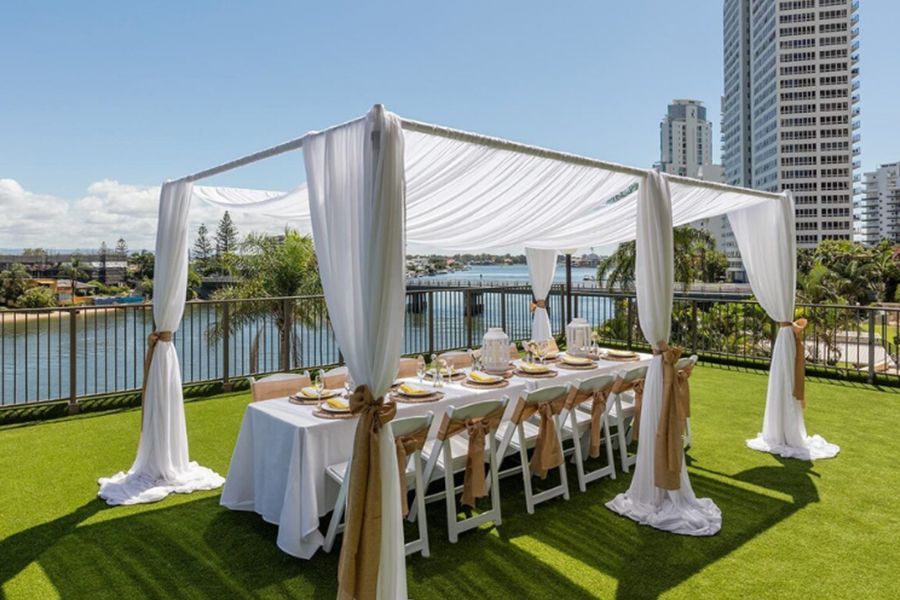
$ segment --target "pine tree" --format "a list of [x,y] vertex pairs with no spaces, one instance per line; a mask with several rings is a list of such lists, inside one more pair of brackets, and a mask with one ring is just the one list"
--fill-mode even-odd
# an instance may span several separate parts
[[116,254],[124,256],[127,256],[128,252],[128,248],[124,238],[120,237],[117,242],[115,250]]
[[238,238],[238,231],[232,220],[228,211],[226,211],[220,221],[217,230],[215,237],[216,249],[216,255],[219,256],[232,252],[236,249]]
[[213,257],[213,248],[208,236],[208,230],[205,224],[201,224],[198,229],[193,251],[193,257],[197,264],[197,269],[201,274],[205,274],[210,265],[210,261]]

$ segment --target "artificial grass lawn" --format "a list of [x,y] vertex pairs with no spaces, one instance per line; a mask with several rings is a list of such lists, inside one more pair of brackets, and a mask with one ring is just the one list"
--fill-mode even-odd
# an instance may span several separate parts
[[[760,426],[767,380],[765,374],[700,366],[692,378],[694,446],[689,452],[690,473],[696,494],[713,498],[724,514],[723,531],[711,538],[682,537],[640,526],[607,510],[603,504],[628,486],[630,474],[589,484],[587,493],[579,493],[573,467],[569,470],[572,500],[557,499],[538,506],[535,515],[526,514],[520,477],[503,480],[503,525],[465,533],[456,545],[447,543],[443,504],[428,507],[432,557],[413,556],[407,560],[410,597],[417,599],[433,598],[744,597],[813,597],[900,598],[900,517],[897,428],[900,423],[900,394],[860,385],[808,382],[807,427],[843,448],[837,459],[811,464],[746,450],[743,440],[755,434]],[[96,498],[96,478],[127,468],[133,459],[139,428],[138,409],[0,428],[0,598],[266,597],[334,598],[338,549],[305,562],[282,554],[275,545],[276,528],[255,514],[227,511],[218,505],[219,491],[174,496],[154,505],[110,508]],[[248,394],[236,392],[186,404],[192,459],[226,474]]]

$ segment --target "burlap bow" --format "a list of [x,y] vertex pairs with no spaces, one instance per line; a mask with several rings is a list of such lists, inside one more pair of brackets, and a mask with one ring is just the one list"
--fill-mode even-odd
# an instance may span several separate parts
[[512,418],[512,424],[517,426],[536,414],[540,417],[539,429],[530,463],[531,471],[542,479],[546,478],[548,471],[563,464],[564,459],[554,421],[554,417],[559,414],[566,405],[568,394],[564,394],[559,397],[549,401],[538,403],[526,403],[524,398],[520,398]]
[[546,308],[546,301],[544,300],[535,300],[531,303],[530,307],[530,311],[533,313],[539,308]]
[[575,387],[570,390],[566,403],[567,410],[576,410],[577,406],[589,400],[591,401],[590,441],[590,458],[599,458],[602,434],[602,415],[605,413],[609,396],[612,392],[611,386],[607,386],[606,388],[590,392],[586,391],[582,391]]
[[[451,419],[445,414],[437,435],[438,440],[446,443],[451,437],[466,430],[468,437],[468,446],[466,467],[464,475],[463,492],[461,500],[463,505],[474,507],[477,499],[487,495],[485,464],[485,447],[486,437],[497,429],[502,418],[504,406],[500,405],[487,415],[465,419]],[[444,468],[451,468],[448,464]]]
[[653,353],[662,356],[663,378],[662,399],[660,416],[656,434],[655,455],[654,459],[655,471],[655,485],[661,489],[676,490],[680,489],[680,479],[682,464],[684,458],[683,437],[687,417],[690,413],[688,378],[677,376],[675,366],[682,354],[682,347],[669,347],[664,343],[659,343]]
[[[400,477],[401,504],[402,514],[405,518],[408,514],[409,510],[407,497],[408,493],[406,471],[409,455],[417,451],[422,449],[427,438],[428,431],[428,427],[424,427],[419,430],[395,437],[396,452]],[[424,490],[419,490],[418,493],[424,493]]]
[[393,419],[396,413],[396,404],[385,403],[383,397],[374,398],[368,386],[360,385],[349,397],[350,413],[359,416],[354,440],[347,503],[347,513],[338,574],[339,587],[338,596],[339,600],[375,599],[376,593],[381,544],[381,477],[379,457],[379,437],[383,425]]
[[635,441],[639,440],[640,419],[641,415],[644,386],[644,378],[630,380],[626,380],[620,377],[616,379],[609,393],[611,395],[619,394],[633,390],[634,394],[634,413],[632,427],[632,436]]
[[808,323],[806,319],[802,318],[792,322],[787,321],[778,323],[780,327],[790,327],[793,331],[795,342],[794,378],[793,395],[796,400],[800,402],[802,407],[806,409],[805,386],[805,346],[803,332]]
[[173,331],[154,331],[147,337],[147,350],[145,356],[143,368],[143,377],[141,395],[141,430],[143,427],[143,420],[145,405],[146,391],[148,380],[149,371],[152,363],[152,359],[158,342],[171,342],[173,339]]

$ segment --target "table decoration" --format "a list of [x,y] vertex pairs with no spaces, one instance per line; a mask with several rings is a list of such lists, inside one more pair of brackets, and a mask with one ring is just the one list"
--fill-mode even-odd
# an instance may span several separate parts
[[592,332],[590,324],[583,318],[575,318],[566,326],[566,339],[567,351],[570,355],[577,356],[587,356],[590,352]]
[[479,362],[484,370],[490,373],[499,372],[505,372],[509,366],[509,338],[502,328],[498,327],[490,327],[483,337],[482,346],[479,358]]

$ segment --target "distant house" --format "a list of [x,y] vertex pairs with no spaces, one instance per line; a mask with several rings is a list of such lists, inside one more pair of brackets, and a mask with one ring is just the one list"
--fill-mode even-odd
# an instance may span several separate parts
[[97,291],[95,285],[79,282],[68,279],[36,278],[32,280],[36,285],[48,288],[57,300],[57,304],[61,305],[82,304],[93,304],[93,297]]
[[55,278],[63,264],[78,260],[90,279],[100,281],[107,285],[116,285],[125,281],[127,270],[127,256],[113,252],[88,254],[68,253],[62,253],[56,254],[50,252],[46,253],[0,255],[0,271],[9,269],[13,264],[22,264],[32,277],[46,279]]

